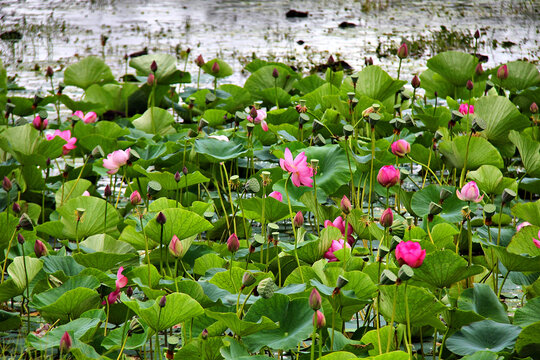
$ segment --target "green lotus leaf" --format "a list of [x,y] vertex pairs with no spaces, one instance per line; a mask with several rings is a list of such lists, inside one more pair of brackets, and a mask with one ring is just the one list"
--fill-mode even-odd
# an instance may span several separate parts
[[222,356],[223,356],[225,360],[265,360],[267,357],[263,355],[250,355],[246,348],[243,345],[233,338],[229,337],[225,337],[223,340],[226,345],[220,348],[220,352]]
[[[248,90],[252,96],[259,96],[263,90],[277,86],[288,92],[290,91],[295,80],[298,76],[298,74],[291,70],[288,66],[281,64],[274,65],[266,65],[261,67],[252,73],[246,81],[244,85],[244,89]],[[275,67],[278,71],[278,77],[277,79],[272,76]]]
[[14,258],[12,263],[8,266],[7,271],[10,277],[18,288],[23,291],[27,286],[27,278],[28,280],[29,284],[38,273],[39,273],[43,266],[43,263],[40,259],[32,258],[28,256],[24,257],[21,256]]
[[[520,255],[510,252],[505,247],[492,245],[491,248],[495,251],[500,262],[506,267],[508,271],[534,272],[540,271],[540,250],[536,249],[535,253],[536,252],[538,256]],[[532,243],[532,238],[529,238],[530,242]]]
[[182,82],[189,82],[190,78],[189,74],[176,69],[176,58],[169,54],[157,53],[159,54],[150,54],[137,57],[130,60],[129,65],[134,68],[139,76],[148,76],[151,72],[151,65],[154,60],[157,65],[157,70],[155,73],[155,79],[159,85],[167,85]]
[[521,133],[512,129],[508,137],[511,142],[517,147],[521,156],[521,160],[528,174],[533,177],[540,177],[540,143]]
[[[429,204],[432,202],[438,203],[440,198],[440,191],[442,187],[451,191],[452,195],[443,202],[442,207],[443,209],[439,216],[450,222],[457,222],[462,220],[463,216],[461,210],[465,203],[457,197],[454,187],[434,185],[430,185],[413,194],[411,201],[411,207],[415,214],[422,217],[429,215]],[[471,208],[475,208],[474,203],[471,203]]]
[[14,330],[19,328],[20,327],[22,323],[20,315],[16,313],[9,312],[2,310],[0,310],[0,331]]
[[540,200],[534,202],[518,203],[512,207],[511,211],[512,215],[513,215],[536,226],[540,226]]
[[79,275],[78,274],[85,269],[84,267],[78,264],[72,257],[59,255],[50,255],[40,258],[43,262],[43,270],[48,274],[56,274],[60,272],[66,277]]
[[164,190],[173,190],[185,188],[187,186],[208,182],[210,179],[203,175],[198,171],[193,172],[186,175],[182,174],[179,182],[175,181],[174,174],[166,171],[162,172],[154,171],[149,172],[138,165],[134,165],[133,169],[142,174],[143,174],[151,180],[160,183],[160,184]]
[[91,182],[85,179],[80,179],[76,180],[72,180],[64,183],[56,193],[55,196],[56,205],[60,206],[69,199],[77,197],[82,195],[92,184]]
[[473,79],[478,61],[474,56],[463,52],[453,51],[448,51],[439,54],[431,58],[427,62],[427,67],[444,78],[446,80],[455,86],[465,87],[467,81]]
[[515,313],[513,324],[522,327],[526,327],[534,323],[540,322],[540,297],[536,297],[527,301],[527,303],[522,308],[518,308]]
[[236,313],[228,312],[230,313],[216,312],[206,310],[206,314],[210,317],[215,319],[221,322],[233,331],[236,336],[242,337],[256,333],[260,331],[266,330],[275,329],[279,327],[276,323],[265,316],[262,316],[257,322],[253,322],[239,319]]
[[[162,211],[167,220],[163,227],[163,243],[168,245],[174,234],[180,239],[184,239],[213,228],[212,224],[196,213],[184,209],[176,208],[169,208]],[[146,235],[157,243],[160,244],[161,232],[161,225],[157,223],[156,218],[152,218],[145,227]]]
[[483,320],[485,321],[476,322],[464,327],[448,338],[447,342],[447,346],[449,350],[458,355],[471,355],[479,351],[487,350],[497,352],[513,347],[522,329],[513,325],[500,323],[490,320]]
[[[358,75],[358,83],[363,85],[356,88],[356,94],[359,96],[365,96],[377,101],[384,102],[391,97],[393,102],[394,94],[407,82],[402,80],[395,80],[379,66],[369,66],[354,75]],[[354,91],[352,85],[350,78],[347,78],[344,84],[343,90],[350,91]]]
[[156,107],[151,107],[145,111],[143,115],[134,120],[133,119],[133,124],[136,129],[141,130],[147,133],[152,134],[166,135],[167,134],[174,133],[174,130],[171,124],[174,123],[174,119],[173,115],[166,110]]
[[515,345],[515,349],[519,355],[523,357],[530,356],[534,359],[538,358],[538,354],[540,354],[540,344],[538,340],[540,336],[540,321],[539,321],[525,327],[519,335]]
[[205,138],[203,139],[197,139],[195,142],[194,148],[196,152],[201,154],[205,154],[209,160],[214,163],[220,162],[226,160],[234,159],[246,155],[248,151],[242,144],[234,140],[229,141],[227,142],[212,138]]
[[[274,222],[285,219],[290,217],[289,209],[284,198],[285,202],[281,202],[277,200],[272,197],[267,197],[264,201],[265,207],[265,211],[264,213],[266,221],[270,222]],[[253,220],[260,221],[262,220],[262,213],[263,199],[256,197],[252,197],[247,199],[241,199],[242,207],[246,217]]]
[[[33,302],[40,311],[41,316],[48,321],[53,322],[60,318],[60,323],[66,323],[77,318],[86,311],[92,309],[97,308],[101,302],[99,294],[94,290],[84,287],[79,287],[62,292],[70,286],[61,287],[53,289],[35,296]],[[51,290],[61,289],[54,292]],[[38,295],[42,295],[38,299]]]
[[129,130],[122,128],[116,123],[107,121],[100,121],[94,124],[84,124],[84,122],[78,121],[75,125],[73,132],[73,136],[77,137],[77,146],[80,146],[87,151],[91,151],[98,145],[102,148],[105,156],[110,153],[119,149],[118,139],[130,133]]
[[[227,63],[224,61],[220,59],[213,59],[209,61],[208,61],[204,64],[202,68],[204,72],[217,78],[222,78],[227,77],[233,74],[233,70],[231,66]],[[216,62],[219,66],[219,70],[217,73],[213,71],[213,67]]]
[[[503,160],[498,150],[487,139],[480,137],[471,137],[469,146],[467,166],[467,170],[474,170],[483,165],[492,165],[498,168],[503,168]],[[457,136],[451,141],[449,140],[445,140],[440,143],[440,151],[452,167],[454,167],[460,170],[464,168],[464,162],[466,154],[467,144],[469,137],[467,136]]]
[[[121,348],[124,340],[126,340],[124,348],[127,349],[136,349],[140,348],[144,346],[148,339],[149,332],[148,331],[148,326],[144,322],[140,322],[142,328],[142,332],[132,333],[127,335],[127,329],[122,326],[107,333],[107,336],[102,340],[101,344],[104,348],[108,350]],[[131,323],[127,325],[128,328]]]
[[507,79],[501,80],[497,76],[492,76],[491,80],[495,85],[501,86],[514,92],[527,89],[528,88],[540,86],[540,72],[534,64],[524,61],[513,61],[507,63],[508,75]]
[[496,360],[499,358],[498,354],[490,351],[479,351],[471,355],[468,355],[462,358],[464,360]]
[[55,327],[42,336],[41,337],[34,333],[30,333],[27,338],[28,344],[37,350],[44,351],[58,347],[62,337],[66,331],[69,333],[73,340],[79,340],[92,330],[94,330],[100,321],[99,319],[85,318],[79,318],[69,322],[69,323]]
[[65,85],[72,85],[81,88],[85,90],[93,84],[101,84],[114,82],[114,77],[108,65],[105,64],[103,60],[95,56],[88,56],[78,62],[67,67],[64,72],[64,81]]
[[502,323],[509,323],[508,315],[503,305],[499,302],[498,298],[488,284],[474,284],[474,288],[469,288],[464,290],[458,300],[458,308],[461,310],[472,311],[486,318]]
[[475,265],[468,267],[467,261],[460,256],[455,254],[455,251],[447,250],[442,251],[438,251],[427,254],[422,265],[414,270],[414,279],[422,281],[439,288],[449,287],[453,284],[474,275],[480,274],[483,270],[482,266]]

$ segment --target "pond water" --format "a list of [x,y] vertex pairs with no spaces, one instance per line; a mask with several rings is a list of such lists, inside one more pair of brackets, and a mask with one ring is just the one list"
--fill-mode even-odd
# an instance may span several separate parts
[[[397,73],[397,60],[392,53],[402,41],[407,40],[413,57],[403,63],[402,78],[410,80],[413,74],[424,70],[427,57],[442,51],[455,49],[473,52],[474,41],[473,34],[478,28],[482,32],[477,52],[488,56],[488,67],[508,61],[525,58],[537,63],[539,54],[540,2],[519,0],[501,1],[476,0],[472,1],[445,0],[415,1],[381,0],[377,1],[311,0],[290,1],[280,0],[250,1],[224,0],[211,1],[143,0],[82,0],[76,1],[0,0],[0,33],[18,31],[22,38],[19,42],[0,40],[0,51],[9,75],[17,74],[17,81],[32,93],[41,88],[49,90],[42,73],[50,64],[56,71],[76,61],[78,56],[97,55],[104,56],[116,76],[122,75],[125,67],[124,55],[148,48],[149,52],[164,52],[177,54],[181,68],[186,49],[192,49],[186,69],[195,71],[192,59],[201,53],[206,60],[219,56],[232,65],[236,73],[226,82],[242,83],[247,75],[240,70],[253,56],[286,62],[305,72],[317,64],[325,63],[329,55],[345,61],[355,69],[360,69],[364,64],[364,57],[371,57],[394,77]],[[287,18],[285,14],[291,9],[309,12],[307,18]],[[346,28],[338,27],[344,21],[358,26]],[[101,42],[102,35],[108,38],[103,48]]]

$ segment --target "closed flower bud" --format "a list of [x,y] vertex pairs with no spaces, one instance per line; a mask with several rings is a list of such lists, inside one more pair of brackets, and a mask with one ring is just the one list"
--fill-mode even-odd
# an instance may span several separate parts
[[274,68],[272,74],[272,78],[273,76],[276,80],[279,76],[279,73],[277,68]]
[[220,69],[219,63],[216,60],[212,66],[211,71],[215,74],[219,73]]
[[178,183],[180,181],[181,177],[180,173],[177,171],[174,176],[174,180]]
[[194,62],[195,62],[195,63],[199,68],[203,66],[204,66],[205,62],[202,56],[203,55],[198,55]]
[[478,63],[475,69],[475,73],[478,77],[479,76],[483,75],[484,71],[481,63]]
[[385,228],[392,226],[393,220],[393,214],[391,209],[389,208],[388,208],[382,212],[380,219],[380,224]]
[[314,313],[313,318],[313,325],[317,327],[318,329],[322,328],[326,326],[326,320],[324,314],[319,310],[318,310]]
[[321,307],[322,300],[320,294],[316,288],[313,288],[309,297],[309,303],[310,307],[314,310],[319,310]]
[[185,165],[182,170],[183,174],[186,175],[188,174],[188,169]]
[[161,225],[163,225],[165,224],[167,220],[165,215],[161,212],[159,212],[156,218],[156,222]]
[[418,76],[416,75],[415,75],[412,80],[411,83],[412,87],[415,89],[419,87],[420,87],[420,80]]
[[352,209],[352,205],[349,199],[344,195],[341,200],[340,207],[344,214],[349,214]]
[[176,235],[173,235],[173,236],[169,244],[169,250],[173,257],[182,258],[184,254],[184,250],[182,242],[179,239]]
[[538,105],[534,102],[530,105],[530,112],[534,114],[536,114],[539,110],[539,109]]
[[46,70],[46,76],[48,77],[52,77],[54,73],[54,71],[51,66],[48,66]]
[[46,119],[42,119],[38,114],[34,119],[32,123],[35,129],[39,131],[40,131],[44,130],[47,126],[48,124],[48,120]]
[[129,287],[125,290],[127,291],[125,292],[128,297],[131,297],[133,294],[133,288],[131,286],[127,286]]
[[12,183],[10,179],[5,176],[4,177],[2,182],[2,186],[5,191],[8,192],[12,189]]
[[72,346],[72,339],[70,335],[66,330],[64,334],[61,338],[59,346],[62,353],[68,353]]
[[302,226],[303,226],[304,222],[304,217],[301,211],[298,211],[295,216],[294,219],[294,226],[298,228]]
[[155,75],[152,73],[150,73],[147,78],[147,83],[149,86],[153,86],[155,79]]
[[501,80],[503,80],[507,79],[509,74],[508,73],[508,69],[506,64],[498,68],[497,73],[497,78]]
[[373,65],[373,58],[371,57],[366,57],[365,60],[365,66],[368,66]]
[[48,252],[46,247],[42,241],[38,239],[37,238],[34,246],[34,250],[36,257],[41,258],[39,257],[46,256]]
[[130,196],[130,203],[134,206],[135,206],[141,203],[142,199],[140,194],[136,189],[135,192],[134,190]]
[[113,194],[112,193],[111,189],[109,185],[106,185],[104,189],[104,195],[105,197],[109,197]]
[[327,61],[328,66],[329,65],[333,65],[335,62],[335,61],[332,55],[330,55]]
[[150,68],[150,69],[154,74],[157,70],[158,68],[156,61],[155,60],[151,63]]
[[209,333],[207,329],[206,328],[204,329],[203,330],[201,334],[201,338],[204,340],[208,340],[207,339],[209,335]]
[[19,214],[21,212],[21,208],[19,204],[15,202],[14,204],[13,202],[12,209],[15,214]]
[[391,150],[393,154],[399,157],[403,157],[408,154],[409,154],[411,150],[411,146],[410,145],[407,141],[403,139],[399,139],[391,144]]
[[477,39],[481,38],[480,37],[480,33],[478,29],[477,29],[474,34],[474,38]]
[[397,54],[397,56],[401,59],[407,58],[408,56],[408,48],[406,43],[403,43],[399,48]]
[[162,308],[166,306],[166,303],[167,299],[165,295],[163,295],[159,302],[159,306]]
[[20,244],[22,245],[23,243],[24,245],[25,239],[23,235],[19,233],[17,236],[17,239],[19,243]]
[[466,84],[466,86],[467,90],[471,91],[473,89],[474,85],[472,81],[470,80],[468,80]]
[[233,253],[239,250],[240,244],[237,236],[234,232],[232,235],[230,235],[227,241],[227,250]]

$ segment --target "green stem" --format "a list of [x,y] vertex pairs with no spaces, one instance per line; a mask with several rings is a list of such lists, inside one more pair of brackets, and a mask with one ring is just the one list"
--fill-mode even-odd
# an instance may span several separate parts
[[317,331],[317,322],[315,321],[314,320],[313,325],[312,339],[311,350],[311,360],[314,360],[315,358],[315,342]]
[[469,137],[468,138],[468,139],[466,147],[466,151],[464,160],[464,164],[462,172],[460,176],[460,187],[463,187],[464,183],[468,160],[469,148],[470,142],[473,134],[471,130]]
[[26,286],[26,290],[27,310],[26,308],[27,314],[27,334],[30,334],[30,310],[29,305],[28,305],[30,301],[29,288],[30,285],[28,279],[28,275],[25,256],[24,248],[24,244],[21,244],[23,260],[24,271],[25,273]]
[[373,173],[375,154],[375,132],[374,128],[371,128],[371,153],[370,174],[370,181],[368,199],[368,215],[371,211],[371,216],[373,219],[373,208],[371,200],[372,199],[373,179]]
[[291,222],[292,227],[295,241],[294,246],[295,244],[294,251],[295,257],[297,264],[298,268],[300,272],[302,283],[305,283],[303,272],[301,268],[300,261],[298,256],[297,249],[298,242],[297,233],[294,224],[294,217],[291,204],[287,186],[292,174],[289,174],[289,175],[286,180],[285,185],[285,191],[288,203],[289,210]]
[[9,257],[9,253],[12,245],[13,240],[17,232],[17,229],[15,229],[8,244],[3,266],[2,270],[1,279],[0,283],[3,283],[6,270],[7,262]]
[[404,297],[405,302],[406,314],[407,325],[408,341],[408,346],[409,358],[412,359],[412,338],[411,334],[410,317],[408,303],[407,291],[407,287],[408,281],[405,281]]
[[173,275],[174,279],[176,292],[179,292],[178,285],[178,281],[177,277],[178,271],[178,265],[179,259],[177,258],[175,262],[174,273]]
[[388,336],[387,346],[386,349],[386,353],[390,352],[389,351],[393,333],[393,327],[395,316],[397,297],[397,289],[398,285],[396,282],[394,290],[394,296],[392,312],[391,319],[390,323],[388,324],[390,327],[390,332]]
[[[442,186],[442,184],[434,172],[426,165],[420,162],[413,159],[408,155],[407,154],[407,158],[411,161],[419,165],[420,165],[428,170],[436,180],[438,184]],[[411,168],[412,170],[412,167]]]
[[275,90],[275,94],[276,106],[278,110],[279,108],[278,96],[277,85],[277,78],[274,78]]
[[[495,253],[495,267],[494,274],[493,274],[495,278],[495,286],[494,291],[497,292],[498,290],[498,276],[499,272],[498,259],[497,253]],[[501,203],[500,212],[500,214],[498,220],[498,229],[497,242],[497,246],[500,246],[501,230],[501,223],[502,223],[501,219],[503,212],[503,203]]]

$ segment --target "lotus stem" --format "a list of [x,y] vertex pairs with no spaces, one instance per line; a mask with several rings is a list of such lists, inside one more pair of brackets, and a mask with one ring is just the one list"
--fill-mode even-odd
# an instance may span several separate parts
[[[501,201],[500,214],[499,212],[498,225],[497,246],[500,246],[501,229],[501,225],[502,221],[501,220],[503,212],[504,203],[502,202]],[[495,268],[494,272],[495,280],[495,286],[494,291],[497,292],[498,290],[498,276],[499,272],[498,261],[498,257],[496,253],[495,254]]]
[[[320,236],[320,228],[319,211],[319,207],[317,193],[316,174],[316,170],[318,169],[313,169],[313,187],[314,191],[315,209],[315,219],[316,225],[317,235]],[[291,212],[291,217],[292,215],[292,210]],[[294,223],[293,225],[293,230],[294,228]],[[293,218],[290,219],[293,220]]]
[[3,283],[6,270],[7,262],[9,257],[9,253],[12,245],[13,240],[18,230],[16,228],[13,233],[8,244],[8,245],[5,258],[4,261],[1,277],[1,279],[0,283]]
[[163,240],[164,224],[161,224],[160,227],[160,273],[163,277]]
[[107,336],[107,332],[109,316],[110,305],[107,297],[105,300],[106,306],[106,320],[104,328],[104,336],[105,338]]
[[408,302],[407,291],[407,287],[408,281],[405,281],[405,286],[404,291],[406,314],[407,326],[408,342],[408,346],[409,358],[412,359],[412,338],[411,331],[410,318]]
[[373,173],[375,154],[375,130],[373,126],[371,129],[371,153],[370,174],[370,182],[368,198],[368,214],[371,213],[371,217],[373,218],[373,208],[371,200],[372,199],[373,179]]
[[160,360],[162,359],[161,349],[159,339],[159,325],[161,314],[162,308],[163,307],[159,306],[158,319],[156,329],[156,335],[155,333],[156,339],[156,344],[155,349],[157,353],[157,358]]
[[471,132],[470,135],[469,135],[467,143],[465,156],[464,161],[464,166],[460,176],[460,187],[463,187],[465,178],[465,176],[467,169],[468,158],[470,142],[473,134],[471,130]]
[[287,186],[292,174],[289,174],[289,175],[286,180],[285,185],[285,191],[288,203],[289,210],[291,223],[293,231],[294,237],[294,253],[298,268],[300,272],[302,283],[306,283],[303,276],[303,272],[301,268],[300,261],[298,255],[297,249],[298,241],[297,233],[294,224],[294,217],[291,204]]
[[124,322],[122,330],[122,346],[118,355],[117,360],[120,360],[121,357],[124,349],[127,342],[128,337],[126,333],[126,329],[129,315],[129,310],[126,314],[125,322]]
[[[29,304],[30,300],[29,285],[27,268],[26,261],[25,257],[24,244],[21,244],[22,253],[24,270],[25,274],[26,286],[26,298],[27,324],[27,334],[31,333],[30,332],[30,311]],[[7,254],[6,257],[7,259]]]
[[276,108],[279,109],[278,95],[277,84],[277,78],[274,78],[274,84],[275,94]]
[[181,259],[179,259],[179,261],[181,265],[183,272],[190,278],[194,281],[195,281],[194,277],[186,270],[184,265]]
[[174,278],[176,292],[179,292],[178,283],[178,278],[177,280],[178,274],[178,265],[179,259],[177,258],[175,262],[174,273],[175,274],[172,274]]
[[313,325],[312,339],[311,350],[311,358],[309,359],[314,360],[315,358],[315,347],[317,331],[317,322],[315,321],[314,320]]
[[[430,168],[430,167],[420,162],[413,159],[408,155],[406,155],[407,157],[410,161],[422,166],[423,167],[431,173],[434,177],[439,185],[442,186],[442,184],[436,175]],[[411,169],[412,171],[412,167],[411,165]]]
[[396,282],[394,289],[393,309],[392,310],[391,320],[389,324],[390,328],[390,332],[388,336],[387,346],[386,349],[386,353],[388,353],[390,349],[391,340],[393,336],[394,329],[393,327],[395,316],[396,307],[397,299],[397,291],[398,285]]

